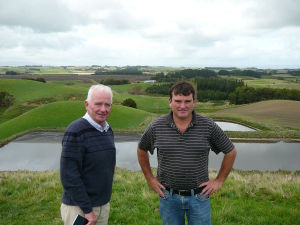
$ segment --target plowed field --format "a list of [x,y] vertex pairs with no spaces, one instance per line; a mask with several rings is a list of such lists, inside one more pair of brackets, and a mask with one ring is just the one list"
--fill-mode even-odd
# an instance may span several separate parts
[[270,101],[266,101],[255,103],[248,105],[230,109],[226,109],[218,111],[214,114],[221,115],[241,117],[259,122],[268,123],[276,125],[289,127],[300,128],[300,101],[276,100],[272,100]]

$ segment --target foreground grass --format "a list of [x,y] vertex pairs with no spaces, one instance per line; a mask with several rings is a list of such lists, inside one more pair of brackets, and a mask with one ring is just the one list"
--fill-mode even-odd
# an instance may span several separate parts
[[[284,171],[270,172],[249,171],[249,172],[233,170],[224,184],[222,188],[211,197],[212,220],[212,224],[298,224],[300,220],[300,172],[288,172]],[[21,224],[62,224],[60,217],[60,202],[62,190],[59,178],[59,172],[55,171],[34,172],[26,171],[21,171],[11,172],[5,171],[0,173],[0,224],[8,224],[12,225]],[[156,225],[161,223],[158,205],[158,197],[148,186],[141,171],[135,171],[135,172],[117,168],[114,178],[113,193],[111,201],[111,211],[109,220],[109,224],[135,224]],[[210,171],[210,176],[215,177],[218,171]]]

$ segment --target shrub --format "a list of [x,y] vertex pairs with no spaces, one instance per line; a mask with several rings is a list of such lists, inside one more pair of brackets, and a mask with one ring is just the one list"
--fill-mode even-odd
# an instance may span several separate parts
[[133,99],[129,98],[127,99],[125,99],[122,103],[122,105],[134,108],[137,108],[137,104],[136,103]]
[[0,108],[3,107],[9,107],[11,104],[12,106],[12,104],[14,100],[13,95],[11,95],[5,91],[1,91],[0,94]]

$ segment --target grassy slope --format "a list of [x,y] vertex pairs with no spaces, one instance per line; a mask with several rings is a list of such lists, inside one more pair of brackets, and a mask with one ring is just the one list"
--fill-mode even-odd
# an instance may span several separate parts
[[224,109],[216,112],[214,115],[234,116],[238,117],[242,117],[256,121],[264,123],[276,125],[281,126],[298,128],[300,129],[300,101],[278,100],[271,100],[269,101],[265,101],[251,104],[235,108],[229,109]]
[[22,102],[31,101],[37,98],[47,97],[51,97],[61,95],[74,93],[87,94],[88,86],[81,85],[77,85],[67,86],[62,84],[44,83],[33,81],[26,80],[0,79],[0,91],[5,91],[13,95],[18,103]]
[[[0,140],[2,140],[18,133],[35,128],[40,127],[55,128],[60,127],[64,128],[68,126],[71,122],[81,117],[85,114],[86,110],[82,101],[63,101],[61,102],[57,102],[44,105],[33,110],[14,119],[0,125],[0,130],[5,132],[0,132]],[[112,111],[108,121],[114,129],[119,129],[137,126],[150,114],[140,110],[122,106],[118,105],[113,105]]]

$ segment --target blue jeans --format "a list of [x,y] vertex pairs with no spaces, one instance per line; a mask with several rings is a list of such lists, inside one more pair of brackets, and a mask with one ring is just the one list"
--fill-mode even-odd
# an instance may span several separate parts
[[185,225],[185,214],[186,214],[189,225],[211,225],[210,200],[209,196],[204,197],[203,195],[197,194],[194,195],[193,190],[191,196],[181,196],[176,194],[172,194],[173,190],[171,188],[170,192],[166,191],[167,190],[162,190],[165,196],[165,198],[159,197],[159,207],[163,225]]

